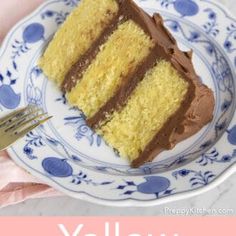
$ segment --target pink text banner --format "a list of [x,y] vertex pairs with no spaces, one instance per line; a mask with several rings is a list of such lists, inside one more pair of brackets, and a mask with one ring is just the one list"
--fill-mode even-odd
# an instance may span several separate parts
[[51,218],[45,217],[8,217],[2,217],[0,220],[0,235],[13,236],[226,236],[236,236],[236,217],[218,217],[212,218],[204,217],[191,217],[187,218],[183,217],[165,217],[161,218],[153,217],[55,217]]

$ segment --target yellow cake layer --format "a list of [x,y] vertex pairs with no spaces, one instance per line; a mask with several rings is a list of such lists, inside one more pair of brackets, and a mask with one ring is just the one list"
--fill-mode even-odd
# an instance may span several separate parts
[[84,73],[82,78],[67,96],[69,103],[78,106],[85,114],[89,118],[93,116],[115,93],[119,87],[123,78],[127,76],[127,74],[132,73],[139,64],[149,55],[150,51],[154,46],[154,44],[148,35],[137,25],[131,19],[118,26],[117,30],[109,37],[105,44],[100,47],[100,51],[88,68]]
[[60,85],[64,79],[65,76],[71,67],[79,58],[82,55],[86,52],[94,41],[99,37],[106,26],[110,24],[111,21],[118,12],[119,8],[116,0],[82,0],[78,7],[70,14],[65,22],[55,35],[53,40],[52,40],[43,56],[39,61],[39,65],[43,70],[46,75],[51,79],[55,81]]
[[180,106],[188,89],[188,83],[183,79],[180,76],[170,63],[163,60],[163,61],[158,62],[156,66],[147,72],[143,80],[138,85],[128,101],[126,106],[119,112],[113,113],[111,120],[98,129],[98,133],[102,135],[105,140],[109,145],[117,150],[121,156],[129,158],[131,161],[135,160],[157,133],[163,126],[170,116],[176,112]]

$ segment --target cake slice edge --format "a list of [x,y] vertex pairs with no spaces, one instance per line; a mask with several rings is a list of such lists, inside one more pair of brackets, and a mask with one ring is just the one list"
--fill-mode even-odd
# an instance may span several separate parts
[[[162,17],[158,13],[154,13],[153,20],[158,30],[162,32],[167,37],[165,38],[174,44],[171,50],[174,51],[172,60],[172,64],[177,68],[178,68],[191,79],[194,85],[195,89],[194,93],[194,97],[186,111],[182,119],[179,123],[176,128],[172,129],[169,135],[167,145],[163,145],[163,141],[160,144],[160,140],[167,140],[166,139],[166,129],[169,124],[175,122],[176,114],[173,115],[166,123],[166,124],[158,134],[147,145],[144,151],[140,154],[138,158],[132,161],[131,165],[133,168],[137,168],[145,163],[150,162],[160,153],[165,150],[169,150],[173,148],[179,143],[195,134],[203,128],[207,124],[213,119],[213,115],[215,103],[213,91],[201,82],[194,69],[192,61],[192,51],[188,52],[182,52],[178,47],[176,41],[164,25]],[[163,45],[167,42],[163,41]]]

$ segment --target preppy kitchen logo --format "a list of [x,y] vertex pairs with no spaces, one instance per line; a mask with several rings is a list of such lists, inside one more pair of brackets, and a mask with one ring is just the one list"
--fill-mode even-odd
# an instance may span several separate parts
[[[171,234],[160,233],[159,235],[148,232],[145,234],[133,231],[134,232],[125,235],[121,234],[121,226],[119,222],[112,224],[108,222],[105,222],[104,227],[103,226],[104,230],[103,236],[181,236],[177,233],[169,235]],[[62,236],[97,236],[101,234],[96,233],[96,229],[94,229],[91,232],[87,233],[87,228],[85,224],[80,224],[75,228],[73,232],[70,232],[68,228],[67,228],[65,224],[58,224],[58,227],[60,231]],[[124,226],[127,227],[127,226],[128,225]],[[86,234],[85,232],[86,230]]]

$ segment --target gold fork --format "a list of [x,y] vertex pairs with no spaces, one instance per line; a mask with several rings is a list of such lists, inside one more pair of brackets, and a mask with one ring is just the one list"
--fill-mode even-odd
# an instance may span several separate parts
[[52,117],[47,115],[47,113],[44,113],[42,109],[38,107],[33,105],[30,105],[25,108],[23,108],[8,115],[0,119],[0,150],[4,150],[5,149],[11,145],[31,131],[48,120],[52,118]]

